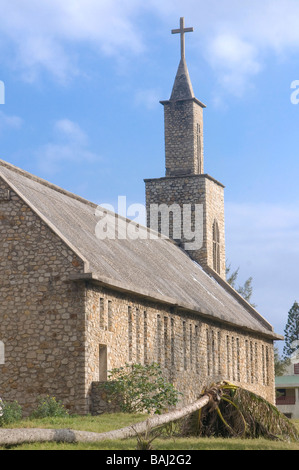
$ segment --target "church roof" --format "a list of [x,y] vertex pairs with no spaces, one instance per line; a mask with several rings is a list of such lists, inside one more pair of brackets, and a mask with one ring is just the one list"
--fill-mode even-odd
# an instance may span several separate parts
[[[281,339],[282,337],[274,333],[272,326],[248,304],[224,281],[211,276],[206,272],[172,241],[155,234],[155,240],[149,237],[154,233],[145,227],[141,227],[147,237],[134,239],[121,239],[117,234],[116,239],[107,239],[101,240],[96,237],[96,226],[99,221],[97,214],[97,205],[30,174],[12,165],[0,160],[0,176],[38,215],[85,263],[85,272],[72,279],[89,279],[120,291],[133,293],[138,296],[188,310],[243,329],[256,332],[273,339]],[[132,221],[119,217],[121,225],[119,234],[126,229]]]

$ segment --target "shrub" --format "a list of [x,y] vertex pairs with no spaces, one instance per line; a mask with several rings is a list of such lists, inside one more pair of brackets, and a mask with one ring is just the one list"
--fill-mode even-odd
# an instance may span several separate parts
[[10,403],[1,401],[0,399],[0,427],[1,427],[5,425],[22,419],[22,409],[18,402],[16,401]]
[[68,416],[68,411],[64,407],[61,401],[57,401],[55,397],[50,397],[48,394],[47,396],[38,398],[38,405],[36,409],[32,412],[31,417],[35,418],[56,417],[64,417]]
[[105,385],[105,390],[111,401],[118,400],[121,412],[135,413],[142,412],[161,414],[164,410],[177,404],[181,393],[177,391],[173,385],[167,382],[163,376],[160,366],[156,362],[145,366],[138,364],[126,364],[125,367],[117,368],[110,371],[109,379]]

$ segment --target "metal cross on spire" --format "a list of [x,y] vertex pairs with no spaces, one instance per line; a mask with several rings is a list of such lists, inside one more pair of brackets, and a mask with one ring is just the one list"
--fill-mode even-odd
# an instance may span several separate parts
[[174,29],[170,32],[173,34],[177,34],[178,32],[181,36],[181,59],[184,59],[185,57],[185,33],[194,31],[193,27],[185,28],[185,24],[184,17],[181,17],[180,20],[180,29]]

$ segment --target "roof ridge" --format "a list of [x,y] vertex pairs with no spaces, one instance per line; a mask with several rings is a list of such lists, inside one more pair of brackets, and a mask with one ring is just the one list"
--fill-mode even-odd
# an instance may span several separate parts
[[152,233],[158,238],[162,238],[169,242],[173,244],[177,244],[175,241],[146,226],[139,223],[113,211],[105,208],[99,204],[94,203],[76,194],[66,190],[57,185],[53,184],[46,180],[16,166],[10,163],[0,159],[0,174],[1,172],[1,166],[10,170],[33,181],[41,184],[66,196],[83,203],[95,209],[101,208],[108,214],[114,215],[115,217],[125,221],[126,223],[130,223],[134,224],[142,229],[145,229],[148,233]]
[[4,167],[17,173],[31,180],[41,184],[49,188],[66,195],[67,196],[80,201],[93,207],[98,207],[99,205],[88,200],[76,194],[64,189],[61,187],[44,179],[33,174],[14,165],[1,159],[0,160],[0,166]]

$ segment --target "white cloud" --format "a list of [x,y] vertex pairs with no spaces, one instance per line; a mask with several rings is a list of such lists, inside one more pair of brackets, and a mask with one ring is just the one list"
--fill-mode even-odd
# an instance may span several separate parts
[[[268,56],[275,56],[281,60],[294,60],[299,51],[299,0],[241,0],[208,0],[185,0],[183,6],[181,0],[163,0],[163,6],[159,7],[160,2],[156,0],[149,0],[150,5],[164,21],[166,17],[174,29],[178,23],[179,16],[185,16],[186,26],[193,26],[196,33],[188,38],[188,47],[198,51],[200,61],[203,57],[212,67],[220,85],[227,92],[241,96],[249,87],[254,85],[253,79],[265,68]],[[219,96],[214,99],[220,101]]]
[[1,21],[0,26],[0,34],[9,44],[14,46],[15,65],[23,74],[23,78],[30,80],[35,80],[41,70],[45,69],[58,79],[63,81],[67,80],[69,74],[78,73],[75,61],[70,49],[74,45],[86,45],[103,54],[118,56],[123,54],[140,53],[143,49],[141,34],[133,23],[135,12],[139,11],[138,0],[70,0],[59,1],[55,0],[29,0],[25,2],[21,0],[0,0]]
[[245,90],[251,78],[262,70],[268,53],[274,53],[284,58],[299,50],[299,1],[295,0],[226,0],[182,0],[148,0],[144,2],[136,0],[56,0],[0,0],[1,16],[0,29],[1,43],[8,46],[15,66],[27,80],[35,80],[41,70],[45,70],[59,80],[67,80],[70,75],[81,73],[77,58],[78,46],[87,46],[97,53],[111,56],[118,59],[145,52],[146,47],[162,37],[159,28],[144,30],[143,26],[145,22],[149,24],[157,19],[170,29],[178,26],[179,16],[185,16],[187,26],[194,26],[196,33],[189,41],[194,50],[198,50],[201,59],[205,57],[219,78],[219,83],[230,92],[239,94]]
[[7,115],[7,114],[1,111],[0,112],[0,131],[1,131],[8,128],[19,129],[22,125],[23,121],[20,117],[16,116]]
[[219,75],[218,80],[223,87],[233,94],[238,95],[242,95],[248,85],[248,77],[255,75],[260,71],[261,65],[259,61],[257,48],[253,45],[232,34],[224,33],[225,34],[220,34],[213,39],[206,52],[209,57],[209,62]]
[[67,140],[72,141],[76,144],[79,144],[85,146],[88,142],[88,137],[86,133],[82,130],[78,124],[68,119],[62,119],[55,122],[54,126],[54,130],[56,134],[64,139],[69,139]]
[[96,162],[100,157],[93,152],[89,150],[89,140],[87,134],[82,130],[78,124],[68,119],[62,119],[55,122],[53,128],[54,134],[53,141],[41,146],[35,153],[39,168],[48,175],[52,175],[59,172],[64,163],[71,163],[79,165],[85,162]]

